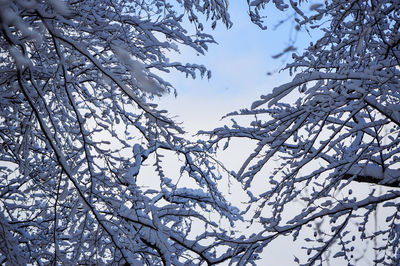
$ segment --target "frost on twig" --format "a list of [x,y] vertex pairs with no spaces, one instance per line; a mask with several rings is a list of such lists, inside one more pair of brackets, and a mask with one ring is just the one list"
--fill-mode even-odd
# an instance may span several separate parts
[[[203,32],[199,16],[208,16],[212,23],[218,20],[227,25],[231,25],[225,4],[218,0],[208,0],[201,7],[197,1],[171,4],[167,1],[68,1],[2,0],[0,6],[0,264],[20,265],[31,264],[110,264],[153,265],[212,264],[238,257],[245,250],[241,243],[217,242],[221,239],[236,239],[208,218],[212,216],[230,224],[242,219],[238,210],[226,201],[216,184],[220,177],[213,171],[214,165],[206,159],[213,155],[205,150],[204,145],[185,140],[183,129],[170,118],[168,113],[151,102],[152,98],[170,92],[172,85],[156,75],[157,71],[167,72],[175,70],[194,77],[207,72],[204,66],[187,63],[171,62],[165,53],[185,46],[204,54],[208,44],[215,42],[212,36]],[[175,177],[165,173],[165,153],[180,162]],[[193,188],[184,188],[179,181],[181,177],[192,181]],[[143,173],[148,165],[153,171],[150,177]],[[222,254],[214,252],[220,247],[227,252]],[[183,23],[184,16],[193,23],[189,25]],[[188,27],[194,27],[194,34],[190,33]],[[206,244],[216,242],[212,247]]]
[[[293,54],[293,60],[285,68],[295,75],[292,80],[275,88],[266,88],[267,92],[248,109],[229,114],[230,118],[240,117],[241,121],[248,117],[249,124],[234,122],[230,128],[226,126],[202,133],[210,137],[209,145],[214,148],[221,142],[238,138],[253,142],[255,147],[235,170],[234,175],[237,180],[243,183],[246,190],[253,191],[248,212],[252,222],[259,221],[270,235],[258,240],[262,247],[268,246],[271,238],[291,234],[295,240],[305,241],[306,257],[302,260],[307,264],[320,264],[327,260],[342,259],[349,264],[355,264],[365,242],[372,240],[368,245],[374,247],[366,253],[377,263],[396,264],[400,259],[399,255],[400,223],[398,212],[399,208],[400,160],[400,124],[398,118],[400,102],[399,39],[399,3],[395,1],[338,1],[309,6],[298,1],[272,1],[295,11],[296,24],[309,29],[318,29],[324,34],[301,54]],[[250,6],[254,10],[257,23],[263,22],[257,14],[269,1],[251,1]],[[265,189],[260,189],[260,182],[265,182]],[[289,103],[289,98],[297,98],[294,103]]]

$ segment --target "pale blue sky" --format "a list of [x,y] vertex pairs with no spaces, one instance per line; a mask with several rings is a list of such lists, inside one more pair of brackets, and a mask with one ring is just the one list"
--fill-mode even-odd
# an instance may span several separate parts
[[[274,87],[278,86],[291,80],[288,73],[277,73],[286,63],[290,62],[290,54],[276,60],[271,57],[281,52],[290,44],[289,40],[293,31],[294,25],[287,23],[274,30],[274,26],[289,14],[278,11],[270,5],[267,10],[269,14],[267,20],[268,30],[263,31],[250,21],[246,1],[242,0],[231,0],[230,7],[231,20],[235,23],[232,28],[228,30],[220,23],[216,30],[210,31],[219,45],[210,45],[208,53],[204,56],[197,56],[195,52],[183,49],[182,54],[173,56],[171,61],[176,61],[202,64],[212,71],[212,80],[185,78],[184,74],[174,73],[162,77],[174,85],[178,94],[177,98],[172,95],[165,95],[156,101],[160,107],[169,111],[171,115],[177,116],[176,121],[183,122],[183,127],[192,135],[201,129],[210,129],[230,123],[229,119],[219,121],[223,115],[241,108],[249,108],[252,102],[259,99],[260,95],[270,93]],[[293,259],[296,254],[303,262],[305,253],[301,248],[303,241],[293,242],[292,236],[276,238],[262,253],[259,265],[296,265]],[[252,148],[249,142],[237,141],[226,154],[220,154],[219,158],[225,163],[228,169],[237,170]],[[319,32],[311,32],[312,36],[300,31],[295,44],[301,54],[303,48],[318,37]],[[228,196],[233,203],[240,205],[241,190],[232,188]],[[371,264],[372,252],[369,257],[364,254],[360,264]],[[263,188],[264,181],[260,180],[252,189]],[[332,265],[347,265],[340,259],[334,261]],[[304,231],[300,237],[301,238],[312,231]],[[310,5],[322,1],[312,0],[308,4]],[[267,72],[277,72],[272,75],[267,75]],[[291,210],[289,207],[286,211],[290,214]]]
[[[290,79],[287,73],[282,74],[276,73],[268,77],[267,72],[275,71],[283,67],[282,58],[272,60],[272,56],[282,51],[288,44],[292,24],[288,24],[281,27],[277,30],[273,30],[275,23],[288,14],[277,12],[270,12],[268,25],[271,25],[267,31],[263,31],[257,26],[251,23],[249,16],[246,1],[232,0],[230,4],[231,19],[234,24],[232,28],[228,30],[220,23],[215,30],[211,32],[218,44],[210,45],[208,53],[204,56],[197,56],[195,52],[183,50],[181,55],[177,55],[172,61],[188,62],[202,64],[212,71],[212,76],[210,80],[198,78],[194,80],[179,73],[174,73],[163,77],[173,84],[178,94],[177,99],[172,95],[164,95],[158,102],[161,108],[168,110],[171,114],[177,116],[176,121],[183,122],[183,126],[190,134],[194,134],[201,129],[213,129],[230,121],[219,121],[222,116],[229,112],[248,107],[263,94],[271,92],[273,88]],[[266,265],[293,265],[293,252],[287,250],[288,244],[287,239],[278,239],[262,254],[263,258],[259,263],[269,263]],[[246,143],[238,143],[235,149],[239,149],[241,153],[232,154],[225,160],[229,167],[235,168],[240,165],[250,146]],[[292,243],[288,246],[299,251],[301,245]],[[311,42],[308,36],[302,43]],[[236,201],[238,196],[240,191],[235,191]]]
[[[184,49],[181,54],[176,56],[173,60],[192,63],[203,64],[213,72],[210,80],[198,78],[194,80],[179,73],[174,73],[164,77],[174,85],[178,93],[178,97],[174,98],[173,94],[163,96],[159,102],[160,106],[168,110],[172,114],[178,116],[177,120],[185,123],[183,127],[193,133],[202,128],[212,128],[218,125],[219,118],[227,113],[245,107],[249,107],[252,102],[258,99],[260,95],[269,93],[272,88],[289,80],[288,73],[278,73],[268,76],[266,72],[272,72],[282,68],[284,64],[282,60],[287,59],[288,55],[278,59],[273,59],[272,56],[279,53],[288,46],[291,33],[294,25],[287,23],[275,30],[273,29],[277,22],[289,14],[280,12],[270,6],[268,13],[268,30],[264,31],[250,22],[246,1],[231,1],[230,6],[231,18],[234,24],[232,28],[228,30],[222,24],[218,24],[216,30],[210,32],[218,43],[209,46],[209,52],[204,56],[199,56],[194,52]],[[312,40],[309,36],[303,33],[301,38],[297,38],[296,45],[303,46]]]
[[[160,99],[155,101],[163,108],[167,110],[173,115],[177,116],[176,121],[183,122],[183,126],[190,134],[194,134],[201,129],[211,129],[225,124],[229,124],[229,120],[220,121],[221,117],[229,112],[248,107],[263,94],[268,94],[276,86],[289,81],[288,73],[276,73],[290,60],[289,55],[274,60],[272,56],[278,54],[288,46],[290,37],[294,26],[288,22],[274,31],[274,26],[289,14],[280,12],[270,6],[268,14],[268,30],[264,31],[250,22],[246,1],[242,0],[232,0],[230,4],[231,21],[235,24],[228,31],[222,24],[218,24],[216,30],[210,32],[218,43],[218,45],[210,45],[208,53],[204,56],[197,56],[195,52],[183,50],[181,55],[175,55],[171,61],[188,62],[202,64],[212,71],[212,76],[210,80],[198,78],[194,80],[179,73],[174,73],[163,77],[173,84],[178,94],[177,99],[172,95],[165,95]],[[268,265],[294,265],[294,254],[301,254],[301,243],[293,243],[290,238],[277,238],[263,253],[261,263]],[[232,152],[222,159],[229,169],[234,169],[240,166],[250,147],[248,143],[239,142],[233,150],[241,152]],[[295,44],[299,47],[303,47],[311,41],[311,36],[301,32]],[[240,191],[235,191],[236,201]],[[272,75],[267,75],[267,72],[277,72]]]

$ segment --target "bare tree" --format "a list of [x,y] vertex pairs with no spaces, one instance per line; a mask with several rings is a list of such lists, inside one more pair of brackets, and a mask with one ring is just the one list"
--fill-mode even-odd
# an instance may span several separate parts
[[[241,244],[221,240],[232,239],[229,229],[222,229],[209,217],[215,217],[232,223],[241,217],[237,209],[231,206],[217,189],[216,183],[219,178],[201,143],[193,143],[182,137],[183,130],[171,120],[166,113],[148,100],[172,90],[172,86],[157,75],[157,71],[169,72],[172,68],[193,77],[197,74],[208,75],[208,71],[201,65],[172,62],[165,54],[169,51],[178,51],[180,47],[187,46],[202,54],[207,50],[207,45],[214,42],[212,37],[204,32],[200,17],[208,18],[214,27],[218,20],[229,27],[231,23],[226,12],[227,2],[218,0],[190,1],[135,1],[113,0],[73,1],[6,0],[0,2],[0,218],[0,263],[17,264],[118,264],[175,265],[200,263],[215,264],[238,256],[245,251]],[[164,174],[162,157],[166,152],[181,159],[180,175],[171,177]],[[150,188],[140,186],[147,177],[140,174],[144,164],[151,158],[159,181]],[[193,180],[194,188],[185,188],[179,182],[180,176],[186,176]],[[215,252],[220,247],[226,252]]]
[[[375,263],[396,264],[400,263],[400,200],[400,78],[400,3],[396,1],[377,0],[365,1],[354,0],[350,1],[336,0],[318,4],[309,4],[302,1],[271,1],[281,10],[295,12],[296,30],[317,30],[323,33],[321,38],[310,44],[303,54],[293,53],[293,61],[285,68],[294,74],[292,81],[275,88],[271,93],[254,102],[251,107],[228,115],[232,119],[247,117],[252,120],[248,126],[234,120],[233,126],[220,128],[204,133],[211,137],[210,147],[237,137],[256,142],[256,148],[233,175],[249,191],[251,208],[255,213],[253,219],[264,225],[264,230],[245,242],[252,244],[247,253],[258,252],[275,238],[292,234],[295,240],[304,231],[308,258],[305,264],[318,264],[325,260],[327,251],[331,249],[333,257],[340,257],[353,265],[362,251],[359,242],[374,239],[376,254]],[[250,17],[257,24],[264,28],[262,12],[269,1],[249,1]],[[254,194],[253,181],[260,178],[267,181],[263,193]],[[374,228],[374,217],[379,206],[385,217],[378,217],[379,226]],[[315,233],[310,235],[309,227],[315,227]]]
[[[400,92],[399,88],[400,4],[395,1],[376,0],[366,1],[334,1],[318,4],[306,4],[302,1],[273,0],[274,7],[285,12],[293,12],[297,30],[319,30],[324,34],[302,54],[293,54],[293,61],[285,68],[295,75],[291,82],[281,85],[246,109],[229,114],[231,118],[248,117],[252,120],[248,126],[234,120],[233,125],[202,133],[211,136],[210,142],[193,142],[185,139],[181,128],[150,100],[174,89],[156,73],[176,70],[194,78],[196,74],[210,76],[203,65],[172,63],[165,53],[187,46],[202,54],[215,39],[204,32],[202,21],[209,18],[212,28],[219,21],[229,27],[228,2],[219,0],[177,1],[158,0],[152,1],[62,1],[6,0],[0,2],[0,262],[12,264],[144,264],[148,265],[215,264],[228,261],[242,265],[256,261],[264,248],[277,238],[289,235],[306,242],[307,264],[321,263],[331,257],[344,259],[350,264],[356,263],[360,255],[359,241],[375,240],[376,263],[397,264],[400,260],[399,184],[400,180]],[[255,142],[256,147],[236,172],[228,171],[242,184],[249,196],[248,206],[241,212],[225,200],[217,185],[221,177],[215,167],[214,153],[218,145],[233,138],[243,138]],[[261,224],[263,229],[248,237],[235,233],[234,225],[250,214],[252,224]],[[262,13],[270,1],[248,1],[251,21],[265,29]],[[181,164],[176,176],[166,175],[163,155],[177,157]],[[261,178],[267,179],[264,190],[258,194],[254,181]],[[148,163],[155,164],[151,177],[142,171]],[[284,54],[293,51],[293,46],[282,49]],[[179,181],[183,178],[191,180],[190,186]],[[382,210],[384,217],[377,217],[377,208]]]

